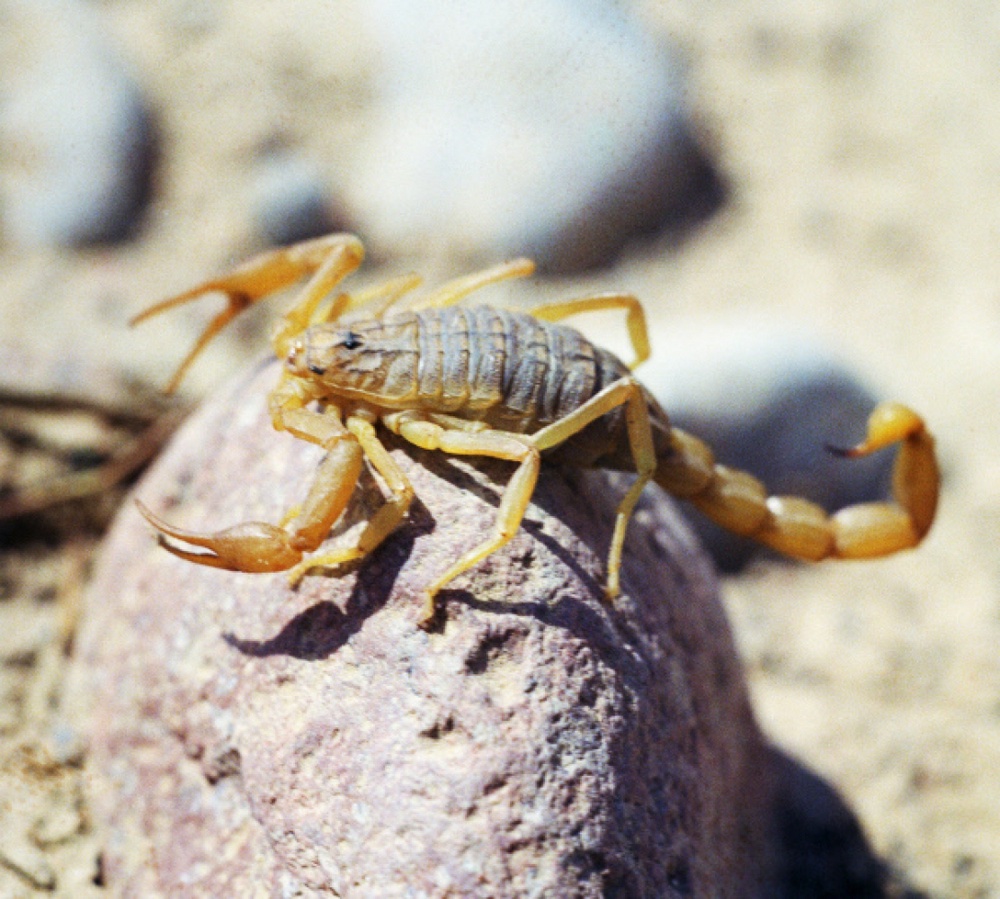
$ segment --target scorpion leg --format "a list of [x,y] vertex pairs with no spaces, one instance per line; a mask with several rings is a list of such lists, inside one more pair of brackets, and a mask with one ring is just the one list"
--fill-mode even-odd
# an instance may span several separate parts
[[628,522],[641,493],[656,471],[657,462],[652,438],[647,399],[639,383],[630,377],[625,377],[609,385],[573,412],[532,435],[531,440],[539,450],[545,450],[564,442],[596,420],[619,406],[625,405],[627,432],[638,476],[619,504],[609,553],[606,592],[609,599],[615,598],[620,591],[619,576],[625,535]]
[[935,515],[940,481],[933,440],[920,416],[898,403],[879,404],[869,418],[866,438],[854,448],[834,451],[846,457],[860,457],[894,444],[900,444],[893,475],[893,502],[862,503],[845,508],[830,517],[820,506],[799,497],[769,497],[763,484],[748,474],[715,463],[710,450],[703,443],[675,428],[672,433],[675,452],[661,460],[654,479],[664,488],[685,498],[722,527],[756,540],[787,555],[812,561],[828,558],[869,558],[888,555],[917,545],[929,531]]
[[628,368],[633,369],[650,357],[650,348],[647,324],[643,307],[638,299],[630,294],[620,294],[608,293],[561,302],[544,303],[526,310],[533,316],[542,320],[554,322],[575,314],[591,311],[622,308],[626,310],[627,315],[626,322],[635,357]]
[[[412,501],[414,493],[412,485],[377,436],[373,424],[365,418],[351,415],[346,422],[346,427],[357,440],[365,457],[381,476],[389,489],[390,495],[386,502],[366,524],[355,545],[308,557],[295,566],[289,574],[290,581],[295,584],[312,569],[335,566],[367,555],[383,542],[386,537],[396,529],[406,514]],[[318,546],[329,529],[319,532],[323,520],[317,520]]]
[[415,445],[428,450],[441,450],[451,454],[484,456],[520,463],[501,498],[492,536],[463,555],[430,585],[425,592],[425,606],[418,624],[425,629],[433,622],[437,611],[436,599],[438,592],[452,580],[507,543],[518,531],[535,488],[540,468],[540,454],[537,448],[518,437],[497,431],[448,430],[431,421],[414,417],[398,416],[385,421],[386,425]]
[[[355,292],[350,299],[350,307],[366,306],[366,315],[375,318],[380,318],[407,293],[418,287],[423,281],[422,277],[414,273],[403,275],[362,291]],[[320,317],[320,321],[331,322],[335,320],[341,312],[332,307],[327,313]]]
[[519,258],[487,269],[457,278],[442,285],[429,294],[411,303],[408,308],[413,311],[429,308],[440,308],[456,304],[472,293],[486,286],[508,279],[529,276],[535,269],[534,262],[525,258]]
[[185,292],[157,303],[135,316],[131,321],[133,325],[211,292],[221,292],[227,296],[227,306],[210,321],[169,382],[166,391],[172,392],[205,346],[238,314],[256,302],[308,275],[313,275],[295,306],[275,335],[275,346],[283,345],[308,326],[317,306],[336,284],[359,266],[363,258],[363,247],[355,236],[344,234],[335,234],[264,252],[249,260],[226,275],[208,280]]

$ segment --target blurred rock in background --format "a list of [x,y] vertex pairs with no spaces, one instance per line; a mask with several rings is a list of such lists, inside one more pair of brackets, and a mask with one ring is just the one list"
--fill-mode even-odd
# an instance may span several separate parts
[[609,262],[634,237],[688,217],[692,206],[717,204],[720,188],[697,142],[685,97],[685,80],[678,54],[613,3],[546,0],[453,4],[438,1],[419,4],[378,0],[363,7],[376,46],[374,123],[363,144],[355,176],[344,187],[347,203],[374,249],[401,254],[430,248],[475,259],[529,254],[548,271],[581,270]]
[[105,33],[100,10],[91,4],[69,0],[0,0],[0,189],[0,234],[11,242],[27,246],[69,246],[120,241],[136,233],[150,193],[156,141],[153,118],[138,82]]

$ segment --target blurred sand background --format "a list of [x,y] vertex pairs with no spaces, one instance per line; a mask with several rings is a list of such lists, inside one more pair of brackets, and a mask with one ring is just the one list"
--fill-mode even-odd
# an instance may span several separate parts
[[[583,276],[548,280],[541,288],[566,297],[596,290],[631,290],[646,302],[655,334],[690,315],[752,314],[803,327],[835,347],[886,397],[898,398],[924,413],[938,437],[947,478],[938,524],[920,550],[878,564],[807,567],[761,564],[723,583],[760,720],[773,739],[837,786],[859,816],[873,844],[915,896],[1000,898],[1000,341],[1000,9],[985,1],[684,3],[638,5],[648,26],[675,41],[687,58],[691,108],[729,192],[722,209],[683,238],[656,236],[627,248],[615,264]],[[351,5],[308,0],[204,4],[179,0],[96,4],[153,105],[160,140],[155,197],[135,241],[85,250],[26,249],[0,242],[0,336],[23,349],[34,379],[72,357],[159,385],[206,312],[195,309],[132,332],[125,320],[152,300],[189,285],[261,248],[252,210],[252,176],[259,147],[278,139],[317,163],[335,187],[351,177],[359,137],[369,123],[372,56]],[[89,828],[79,792],[80,755],[47,756],[58,722],[59,662],[51,662],[63,594],[85,565],[97,528],[70,553],[50,535],[7,534],[0,548],[0,817],[0,895],[88,895],[101,841]],[[270,309],[242,320],[191,375],[188,396],[201,396],[259,351]],[[3,370],[3,389],[12,390],[21,374]],[[438,256],[431,273],[456,273]]]

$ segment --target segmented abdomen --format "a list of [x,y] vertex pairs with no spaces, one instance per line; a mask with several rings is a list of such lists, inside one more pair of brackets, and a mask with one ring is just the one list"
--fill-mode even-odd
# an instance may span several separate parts
[[417,312],[419,349],[418,382],[419,405],[423,407],[487,422],[491,427],[528,434],[569,414],[610,383],[628,374],[627,368],[613,355],[594,346],[574,329],[534,319],[530,314],[477,306]]

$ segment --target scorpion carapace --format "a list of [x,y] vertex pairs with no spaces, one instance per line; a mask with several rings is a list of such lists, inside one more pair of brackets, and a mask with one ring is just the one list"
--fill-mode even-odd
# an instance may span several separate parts
[[[531,498],[542,461],[635,470],[638,476],[619,504],[608,560],[607,595],[617,596],[625,528],[642,490],[650,480],[690,502],[721,525],[789,555],[809,560],[882,556],[917,545],[927,533],[935,515],[939,477],[932,438],[918,415],[898,403],[879,404],[869,419],[865,440],[840,454],[855,457],[898,443],[891,501],[853,505],[830,516],[819,506],[797,497],[770,497],[757,478],[717,463],[705,443],[670,425],[667,415],[619,359],[558,321],[576,312],[617,307],[625,311],[637,365],[650,354],[643,309],[632,295],[606,294],[539,306],[526,312],[457,303],[488,283],[531,274],[533,263],[520,259],[452,281],[421,298],[400,303],[421,281],[412,275],[354,295],[335,289],[362,262],[364,248],[355,236],[338,234],[263,253],[228,274],[146,309],[134,323],[212,291],[227,295],[228,306],[212,320],[170,382],[172,389],[207,342],[245,307],[307,276],[308,282],[273,334],[274,351],[286,364],[268,403],[274,426],[327,450],[304,502],[292,510],[281,525],[250,521],[215,533],[191,532],[166,523],[139,502],[139,508],[170,552],[186,560],[229,570],[256,572],[289,570],[293,583],[312,570],[340,565],[370,553],[404,520],[414,491],[378,435],[377,424],[424,449],[509,460],[517,466],[501,500],[493,534],[459,559],[427,587],[422,626],[433,620],[437,593],[453,579],[505,544],[517,532]],[[381,475],[389,495],[353,544],[314,554],[350,501],[365,460]]]

